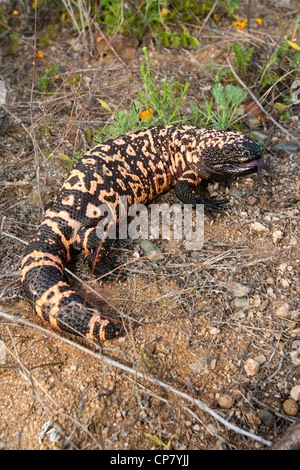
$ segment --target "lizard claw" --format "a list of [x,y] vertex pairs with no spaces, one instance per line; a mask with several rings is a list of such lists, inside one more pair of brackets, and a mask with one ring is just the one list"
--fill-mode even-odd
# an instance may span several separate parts
[[202,199],[202,203],[204,204],[204,208],[205,212],[209,213],[213,213],[218,212],[221,210],[224,205],[228,203],[228,199],[217,199],[217,197],[215,196],[213,196],[209,198]]

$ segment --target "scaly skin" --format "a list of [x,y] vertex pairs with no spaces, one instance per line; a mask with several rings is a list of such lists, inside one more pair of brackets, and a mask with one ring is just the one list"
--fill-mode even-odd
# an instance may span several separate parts
[[118,214],[119,196],[127,196],[128,205],[139,203],[146,204],[159,195],[174,187],[177,196],[181,202],[191,204],[204,203],[213,208],[216,202],[202,198],[200,191],[201,180],[212,180],[225,179],[230,176],[240,176],[252,173],[264,167],[258,146],[241,133],[199,128],[186,126],[165,126],[127,134],[100,144],[81,157],[62,187],[55,201],[45,214],[44,218],[28,246],[22,264],[22,283],[26,296],[33,302],[37,314],[57,328],[70,333],[84,336],[92,340],[104,340],[114,338],[118,333],[118,327],[116,323],[106,318],[103,312],[95,312],[70,286],[63,271],[71,256],[71,248],[75,247],[90,255],[90,265],[99,272],[111,269],[108,256],[109,252],[107,243],[97,238],[96,227],[100,219],[100,205],[110,203]]

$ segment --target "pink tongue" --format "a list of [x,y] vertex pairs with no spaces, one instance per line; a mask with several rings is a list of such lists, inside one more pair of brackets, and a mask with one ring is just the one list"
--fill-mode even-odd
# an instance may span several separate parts
[[255,162],[259,169],[263,169],[267,170],[268,168],[266,164],[265,163],[262,158],[255,160]]
[[245,164],[245,166],[250,167],[258,166],[258,173],[261,174],[261,170],[263,169],[267,170],[268,168],[262,158],[259,159],[255,160],[254,160]]

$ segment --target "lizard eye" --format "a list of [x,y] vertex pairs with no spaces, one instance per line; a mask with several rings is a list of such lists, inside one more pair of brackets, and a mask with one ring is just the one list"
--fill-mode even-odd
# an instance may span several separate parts
[[224,154],[227,156],[231,155],[233,151],[231,148],[227,147],[226,146],[223,150]]

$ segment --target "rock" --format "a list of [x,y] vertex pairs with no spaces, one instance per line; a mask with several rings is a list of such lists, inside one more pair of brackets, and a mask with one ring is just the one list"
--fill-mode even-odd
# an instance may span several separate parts
[[253,359],[249,358],[251,359],[246,360],[245,365],[245,371],[248,376],[253,376],[257,374],[260,366],[258,362]]
[[292,363],[296,365],[300,365],[300,349],[296,349],[298,350],[291,351],[290,354],[291,359]]
[[5,82],[1,80],[0,81],[0,104],[1,104],[5,105],[6,103],[7,92]]
[[289,141],[291,142],[286,142],[280,143],[274,146],[273,149],[279,151],[285,151],[288,153],[292,153],[298,151],[300,147],[298,143],[293,141]]
[[231,396],[227,395],[221,395],[218,399],[218,404],[221,408],[226,409],[228,410],[232,408],[233,404],[233,400]]
[[265,361],[266,363],[266,358],[265,356],[261,354],[261,355],[256,356],[254,359],[254,361],[258,363],[260,365],[264,363]]
[[287,304],[283,304],[283,305],[276,309],[276,315],[280,317],[287,317],[289,314],[289,305]]
[[274,417],[272,413],[265,409],[258,411],[258,416],[262,423],[266,425],[267,427],[272,428],[274,423]]
[[243,297],[247,295],[251,292],[252,288],[249,286],[234,282],[231,282],[229,285],[229,289],[230,289],[234,297]]
[[292,399],[288,399],[284,401],[283,405],[283,409],[286,414],[292,416],[296,416],[298,413],[298,405],[296,401]]
[[261,122],[255,117],[249,117],[247,120],[248,124],[251,129],[254,129],[261,126]]
[[261,300],[259,295],[254,295],[252,301],[252,305],[256,307],[259,307],[261,304]]
[[297,402],[300,401],[300,385],[298,385],[294,386],[291,390],[290,395],[291,399],[292,399]]
[[209,331],[210,334],[212,335],[216,335],[220,333],[220,329],[216,328],[217,327],[212,327]]
[[234,308],[237,310],[241,310],[248,307],[250,304],[249,298],[247,297],[237,297],[235,298],[234,298],[231,304],[233,308]]
[[253,131],[253,136],[256,142],[257,141],[266,142],[268,138],[268,135],[262,132],[258,131]]
[[253,197],[254,196],[249,196],[247,200],[250,205],[253,206],[257,203],[257,198]]
[[162,254],[161,249],[156,246],[151,240],[145,239],[139,239],[139,244],[146,256],[148,256],[150,261],[154,262],[161,261],[164,259],[164,255]]
[[287,268],[287,264],[286,263],[282,263],[276,268],[279,270],[283,273]]
[[247,115],[251,117],[256,117],[261,114],[261,110],[259,106],[254,102],[251,102],[251,103],[247,105],[246,110]]
[[230,196],[241,198],[243,197],[243,193],[237,189],[234,189],[229,191]]
[[288,280],[283,278],[282,278],[280,282],[282,287],[285,288],[289,287],[290,284]]
[[125,36],[121,34],[117,34],[109,39],[104,36],[96,36],[96,47],[98,52],[108,56],[111,60],[115,58],[115,53],[119,56],[125,61],[129,61],[133,59],[136,53],[139,41],[136,38]]
[[0,342],[0,364],[5,364],[6,362],[6,348],[5,344],[1,339]]
[[275,230],[272,234],[272,238],[275,245],[278,241],[278,240],[282,239],[283,235],[283,232],[280,230]]
[[263,233],[268,232],[269,229],[264,225],[259,222],[255,222],[250,225],[250,231],[253,232]]

